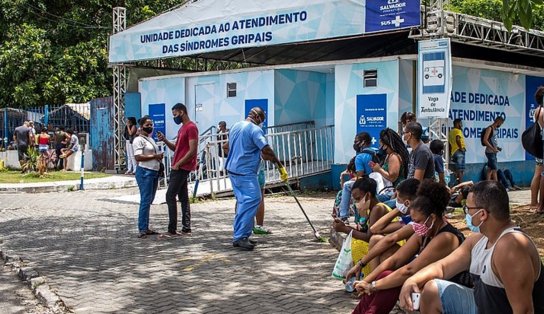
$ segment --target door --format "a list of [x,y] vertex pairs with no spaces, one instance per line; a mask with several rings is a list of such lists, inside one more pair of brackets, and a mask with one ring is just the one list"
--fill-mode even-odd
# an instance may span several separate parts
[[200,133],[203,133],[211,127],[217,125],[218,121],[214,121],[215,115],[215,84],[213,83],[195,84],[195,106],[194,104],[195,111],[194,116],[194,120],[197,124]]

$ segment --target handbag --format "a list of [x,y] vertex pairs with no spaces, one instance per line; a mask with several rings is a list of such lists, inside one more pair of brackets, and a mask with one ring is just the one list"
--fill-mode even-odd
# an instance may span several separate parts
[[[521,141],[522,139],[522,145],[526,152],[530,154],[536,158],[542,159],[544,155],[543,149],[544,149],[543,145],[541,132],[541,128],[538,122],[538,119],[535,119],[535,123],[528,127],[522,134]],[[538,118],[540,111],[542,107],[539,107],[539,112],[534,117]]]
[[[163,161],[160,161],[159,164],[158,176],[161,178],[164,178],[165,176],[165,167]],[[156,154],[157,152],[155,145],[144,136],[141,136],[150,143],[151,143],[154,148],[155,152]]]
[[332,273],[332,277],[340,280],[344,279],[346,274],[351,268],[353,263],[352,260],[351,244],[352,244],[352,230],[344,241],[333,269]]

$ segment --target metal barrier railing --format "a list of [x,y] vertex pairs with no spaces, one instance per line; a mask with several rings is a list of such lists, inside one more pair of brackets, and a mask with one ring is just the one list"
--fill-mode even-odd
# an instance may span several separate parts
[[[290,178],[299,178],[330,170],[333,161],[334,139],[334,125],[320,128],[314,128],[267,134],[267,140],[275,152],[278,158],[285,166]],[[218,139],[216,134],[204,135],[200,141],[204,146],[198,160],[199,164],[198,169],[190,174],[188,181],[194,183],[198,181],[200,185],[205,185],[206,193],[213,195],[220,192],[231,190],[230,181],[224,167],[227,158],[219,156],[219,150],[229,139]],[[279,172],[271,162],[263,162],[266,184],[272,184],[280,182]],[[164,162],[167,179],[170,172],[171,160],[173,156],[173,152],[165,147],[164,143],[157,142],[164,154]],[[160,186],[167,185],[163,181]]]

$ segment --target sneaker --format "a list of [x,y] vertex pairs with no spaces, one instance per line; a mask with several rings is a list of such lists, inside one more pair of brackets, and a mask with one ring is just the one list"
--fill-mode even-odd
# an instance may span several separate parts
[[268,229],[263,226],[259,225],[255,225],[255,227],[253,229],[253,233],[256,234],[264,235],[265,234],[271,234],[272,232]]
[[146,232],[141,232],[140,234],[139,232],[138,238],[143,239],[143,238],[147,238],[147,236]]
[[174,238],[178,238],[182,237],[182,234],[177,232],[168,232],[160,234],[159,238],[169,239]]
[[192,231],[190,230],[182,230],[181,233],[182,236],[190,236],[192,235]]
[[239,248],[239,249],[247,251],[250,251],[254,249],[255,245],[250,242],[248,238],[244,238],[233,242],[233,247]]

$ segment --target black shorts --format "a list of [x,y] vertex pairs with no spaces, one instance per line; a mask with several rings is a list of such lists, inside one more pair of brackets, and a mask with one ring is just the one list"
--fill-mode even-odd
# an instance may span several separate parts
[[17,145],[18,156],[18,160],[26,160],[28,155],[28,146],[26,145]]

